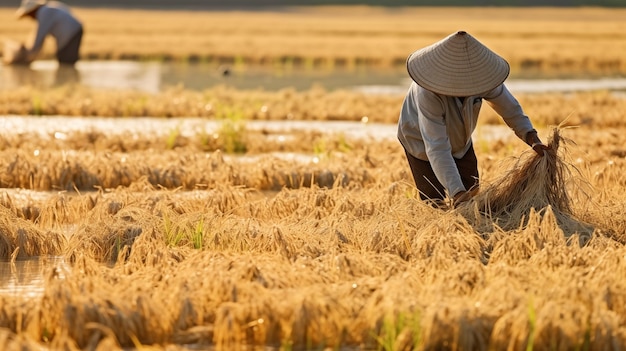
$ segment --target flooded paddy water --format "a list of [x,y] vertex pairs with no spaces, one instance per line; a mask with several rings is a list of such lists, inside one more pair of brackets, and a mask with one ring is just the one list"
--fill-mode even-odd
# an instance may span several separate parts
[[11,261],[0,261],[0,295],[16,296],[22,298],[39,298],[43,293],[44,287],[45,275],[50,273],[50,269],[57,267],[59,270],[68,269],[62,256],[54,256],[50,257],[35,257],[27,259]]
[[[343,68],[333,68],[277,67],[273,69],[265,67],[228,66],[197,63],[181,63],[118,61],[84,61],[77,64],[75,69],[58,69],[56,61],[37,61],[29,67],[13,66],[0,66],[0,89],[10,89],[27,85],[48,87],[61,84],[76,83],[95,88],[133,90],[154,93],[173,86],[179,86],[193,90],[201,90],[220,85],[246,90],[251,89],[277,90],[288,88],[303,90],[318,86],[328,90],[346,89],[372,94],[405,94],[410,81],[404,69],[375,69],[363,67]],[[508,78],[507,85],[513,93],[575,92],[595,90],[626,91],[626,77],[602,77],[600,78],[562,78],[546,79]]]

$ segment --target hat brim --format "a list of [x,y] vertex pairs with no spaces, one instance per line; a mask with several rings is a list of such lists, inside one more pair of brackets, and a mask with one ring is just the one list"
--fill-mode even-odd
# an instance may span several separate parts
[[17,10],[15,16],[19,19],[24,17],[31,13],[40,7],[44,5],[39,3],[37,4],[31,4],[27,6],[21,7]]
[[474,96],[490,91],[504,82],[509,75],[510,69],[508,62],[465,32],[457,32],[434,44],[416,51],[407,58],[407,70],[411,78],[419,85],[428,90],[442,95],[453,96]]

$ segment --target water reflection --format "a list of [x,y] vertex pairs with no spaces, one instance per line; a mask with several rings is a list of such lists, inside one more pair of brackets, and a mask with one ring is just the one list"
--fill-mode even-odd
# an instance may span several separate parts
[[[239,89],[253,89],[276,90],[287,88],[305,90],[318,86],[331,90],[378,84],[389,86],[406,85],[406,73],[400,70],[378,70],[365,68],[343,69],[325,69],[313,68],[229,66],[195,63],[175,63],[120,61],[79,61],[75,66],[74,79],[65,81],[80,84],[87,87],[111,89],[133,90],[154,93],[179,85],[192,90],[202,90],[217,86],[227,86]],[[0,89],[12,89],[22,86],[53,87],[72,75],[62,70],[55,61],[35,61],[29,66],[0,66]]]
[[55,267],[65,267],[65,263],[63,258],[59,256],[53,256],[51,257],[36,257],[24,260],[10,261],[0,261],[0,295],[13,295],[22,297],[33,298],[41,296],[44,291],[45,274]]
[[[298,90],[306,90],[316,86],[322,87],[327,90],[346,89],[356,90],[369,94],[379,94],[402,95],[406,93],[410,81],[404,69],[399,68],[394,70],[363,67],[339,68],[277,66],[273,67],[258,67],[241,65],[227,66],[218,66],[207,63],[180,63],[121,61],[80,61],[73,67],[59,67],[56,61],[35,61],[29,66],[0,66],[0,89],[13,89],[24,86],[50,87],[63,84],[76,83],[93,88],[132,90],[155,93],[174,86],[182,86],[187,89],[202,90],[218,86],[227,86],[238,89],[253,89],[276,90],[287,88]],[[507,79],[507,86],[515,93],[570,92],[578,91],[597,90],[626,91],[626,78],[615,78],[583,79]]]
[[79,84],[81,80],[80,76],[80,72],[75,66],[59,65],[50,70],[43,70],[35,68],[31,66],[21,65],[11,65],[9,66],[3,66],[1,72],[2,79],[1,88],[10,89],[15,89],[24,86],[32,86],[42,88],[66,85],[67,84]]
[[153,93],[158,93],[161,89],[161,66],[158,62],[150,63],[143,63],[128,61],[105,61],[99,62],[78,62],[76,66],[81,75],[81,84],[88,87],[110,89],[135,90]]

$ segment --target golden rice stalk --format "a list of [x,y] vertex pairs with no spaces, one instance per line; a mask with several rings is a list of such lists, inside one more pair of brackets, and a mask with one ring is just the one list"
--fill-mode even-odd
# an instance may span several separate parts
[[[31,222],[18,217],[10,209],[0,206],[0,258],[5,259],[14,258],[23,259],[35,256],[56,255],[61,253],[66,243],[66,239],[62,233],[53,231],[46,231],[41,229]],[[11,255],[17,253],[16,257]]]
[[34,350],[43,349],[45,348],[38,344],[36,340],[29,335],[25,335],[24,333],[16,333],[9,329],[2,328],[0,331],[0,348],[3,350]]
[[[112,263],[116,261],[121,253],[129,254],[126,250],[132,248],[136,239],[146,231],[150,232],[151,226],[150,221],[152,217],[144,212],[138,210],[133,212],[136,209],[131,208],[115,216],[110,217],[108,221],[104,223],[85,223],[81,224],[70,238],[64,253],[68,259],[73,263],[80,255],[85,255],[94,259],[100,262],[107,262]],[[134,215],[141,217],[137,219],[124,216],[126,215]]]
[[506,230],[513,230],[528,220],[532,210],[541,211],[550,207],[554,214],[560,227],[568,236],[575,233],[591,235],[594,229],[590,226],[575,219],[572,197],[568,190],[573,189],[581,190],[583,184],[579,184],[582,179],[574,177],[572,170],[576,168],[559,155],[559,147],[572,141],[562,137],[560,128],[555,126],[548,143],[549,149],[545,151],[543,156],[531,151],[521,156],[512,167],[493,182],[470,202],[462,206],[466,212],[471,210],[476,203],[480,212],[492,219],[495,224]]

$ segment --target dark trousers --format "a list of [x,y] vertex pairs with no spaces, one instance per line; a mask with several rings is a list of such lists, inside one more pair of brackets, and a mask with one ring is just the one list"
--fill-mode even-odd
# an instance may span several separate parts
[[83,33],[82,27],[81,30],[75,34],[69,42],[63,47],[57,50],[56,56],[59,63],[67,65],[74,65],[78,61],[79,57],[79,51],[82,39]]
[[[405,151],[406,155],[416,186],[420,193],[421,200],[434,199],[442,199],[446,196],[444,187],[437,179],[431,166],[430,162],[418,159]],[[479,184],[479,174],[478,170],[477,159],[472,145],[463,157],[459,159],[454,158],[455,163],[461,177],[463,184],[467,190]],[[450,194],[452,197],[454,194]]]

